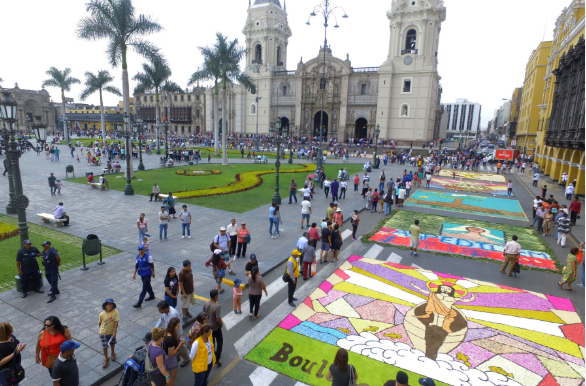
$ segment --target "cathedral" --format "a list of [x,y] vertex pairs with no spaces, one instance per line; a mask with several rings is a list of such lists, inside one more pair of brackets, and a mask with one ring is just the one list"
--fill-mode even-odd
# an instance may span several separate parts
[[[226,122],[228,132],[254,134],[266,134],[276,121],[281,120],[281,129],[294,135],[309,137],[319,135],[320,129],[325,136],[343,141],[349,138],[374,138],[374,130],[379,126],[381,139],[393,139],[397,141],[427,142],[433,140],[440,113],[440,77],[437,71],[437,54],[441,22],[445,20],[446,11],[442,0],[394,0],[386,15],[390,22],[388,57],[379,67],[353,67],[349,58],[334,57],[329,46],[321,47],[317,56],[307,61],[300,60],[295,69],[286,69],[288,45],[293,33],[288,22],[286,5],[277,0],[256,0],[249,5],[243,31],[247,49],[245,72],[257,83],[258,95],[253,94],[238,85],[233,85],[228,91]],[[212,94],[209,89],[206,93],[205,131],[213,131],[213,123],[217,118],[222,128],[221,112],[214,118]]]

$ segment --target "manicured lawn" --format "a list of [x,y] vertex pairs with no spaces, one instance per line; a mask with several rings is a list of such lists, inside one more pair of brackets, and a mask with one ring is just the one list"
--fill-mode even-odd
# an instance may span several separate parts
[[[61,256],[61,264],[60,271],[62,272],[82,265],[82,253],[81,251],[82,239],[56,230],[29,223],[29,238],[34,246],[42,251],[41,245],[43,241],[50,240]],[[0,292],[15,287],[15,282],[14,278],[18,273],[16,266],[16,253],[21,248],[19,235],[0,241]],[[117,254],[122,252],[116,249],[102,245],[103,258]],[[16,225],[17,219],[4,215],[0,215],[0,226],[2,223]],[[95,256],[86,256],[86,263],[92,262],[99,259],[99,254]],[[42,266],[39,259],[39,266],[43,272],[45,270]]]
[[[135,178],[132,182],[136,194],[150,196],[154,182],[159,185],[162,193],[176,192],[196,189],[222,187],[236,181],[235,175],[242,172],[270,170],[274,168],[274,164],[243,164],[223,166],[201,163],[197,165],[151,170],[140,172],[135,172]],[[275,173],[261,176],[263,183],[256,188],[232,194],[195,198],[181,199],[181,201],[190,204],[240,213],[246,212],[250,210],[270,203],[274,192],[275,184]],[[301,188],[308,173],[295,173],[287,174],[280,174],[280,193],[284,203],[288,201],[288,188],[292,178],[296,181],[298,188]],[[219,170],[222,174],[201,176],[186,175],[182,176],[174,173],[178,170]],[[126,184],[125,178],[115,178],[122,174],[109,176],[110,189],[123,191]],[[336,177],[341,165],[325,165],[326,175],[331,178]],[[362,165],[351,164],[342,166],[347,168],[350,175],[360,172],[362,169]],[[288,165],[290,164],[281,164],[281,170],[294,169],[300,168],[298,164]],[[76,178],[69,181],[87,184],[87,178]]]

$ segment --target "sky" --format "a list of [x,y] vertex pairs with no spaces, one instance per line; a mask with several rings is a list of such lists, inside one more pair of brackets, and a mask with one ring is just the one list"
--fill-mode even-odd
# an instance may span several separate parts
[[[438,70],[441,77],[442,103],[454,102],[458,97],[482,104],[481,126],[485,127],[505,98],[510,99],[514,88],[522,86],[527,61],[532,51],[541,41],[552,39],[555,20],[571,0],[444,0],[447,16],[442,25],[438,54]],[[5,39],[15,39],[15,43],[3,44],[0,72],[3,87],[12,87],[16,81],[21,89],[40,89],[48,69],[53,66],[62,69],[69,67],[82,84],[73,86],[68,96],[79,102],[86,71],[95,72],[106,68],[115,78],[115,84],[121,88],[121,68],[111,68],[105,53],[106,41],[90,42],[76,38],[76,27],[80,18],[87,14],[84,0],[30,0],[6,2],[3,6],[3,30],[18,33],[5,35]],[[216,31],[245,43],[242,31],[246,20],[248,0],[156,0],[134,0],[136,12],[150,15],[165,28],[161,31],[147,38],[160,47],[172,70],[172,80],[185,87],[190,76],[203,61],[198,47],[213,45]],[[328,40],[334,56],[344,59],[348,53],[353,67],[380,66],[388,54],[389,23],[386,13],[391,7],[391,0],[336,0],[333,4],[344,8],[349,18],[339,18],[340,29],[328,28]],[[287,4],[288,20],[292,33],[288,46],[287,69],[294,70],[301,57],[306,62],[317,55],[323,42],[323,27],[315,17],[309,27],[305,23],[318,0],[288,0]],[[141,69],[142,57],[131,53],[127,61],[131,78]],[[105,105],[117,105],[120,98],[105,93]],[[60,102],[59,89],[48,88],[54,101]],[[98,94],[85,101],[91,104],[99,104]],[[135,84],[131,79],[131,93]]]

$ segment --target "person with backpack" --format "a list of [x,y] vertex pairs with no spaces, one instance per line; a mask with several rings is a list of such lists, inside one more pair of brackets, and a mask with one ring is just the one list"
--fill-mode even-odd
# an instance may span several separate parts
[[152,340],[148,346],[147,357],[145,367],[146,372],[148,372],[152,383],[155,386],[165,386],[171,377],[169,372],[165,366],[165,361],[167,355],[162,347],[161,347],[166,335],[166,329],[154,327],[151,332],[152,336]]
[[20,352],[26,347],[26,343],[21,343],[13,334],[13,328],[11,324],[7,322],[2,322],[0,325],[0,385],[9,384],[7,385],[17,384],[24,379],[24,371],[21,379],[15,378],[16,383],[4,383],[8,380],[14,378],[14,370],[17,370],[20,366],[21,358]]
[[219,254],[225,259],[228,267],[230,274],[235,275],[235,273],[231,270],[230,266],[229,257],[229,253],[231,246],[231,239],[227,232],[226,227],[221,227],[219,234],[215,236],[210,248],[215,255],[217,250],[220,250]]
[[378,192],[378,188],[375,188],[370,198],[371,206],[371,213],[374,213],[377,209],[378,202],[380,197]]
[[216,289],[219,293],[223,293],[225,289],[221,288],[222,280],[225,276],[226,270],[229,267],[221,256],[222,251],[219,248],[213,251],[213,255],[205,264],[206,267],[212,266],[213,270],[213,274],[216,282]]
[[384,203],[384,212],[385,216],[387,216],[391,214],[393,201],[392,192],[392,190],[390,190],[384,195],[383,199]]

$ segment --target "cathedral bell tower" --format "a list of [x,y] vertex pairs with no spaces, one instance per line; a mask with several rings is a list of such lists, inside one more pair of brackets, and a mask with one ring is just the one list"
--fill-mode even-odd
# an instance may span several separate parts
[[441,24],[446,19],[446,10],[442,0],[393,0],[391,8],[386,15],[390,22],[390,35],[388,56],[385,62],[381,65],[379,73],[379,90],[376,123],[380,125],[381,138],[401,141],[426,142],[433,140],[436,110],[438,101],[440,76],[437,71],[438,44]]

